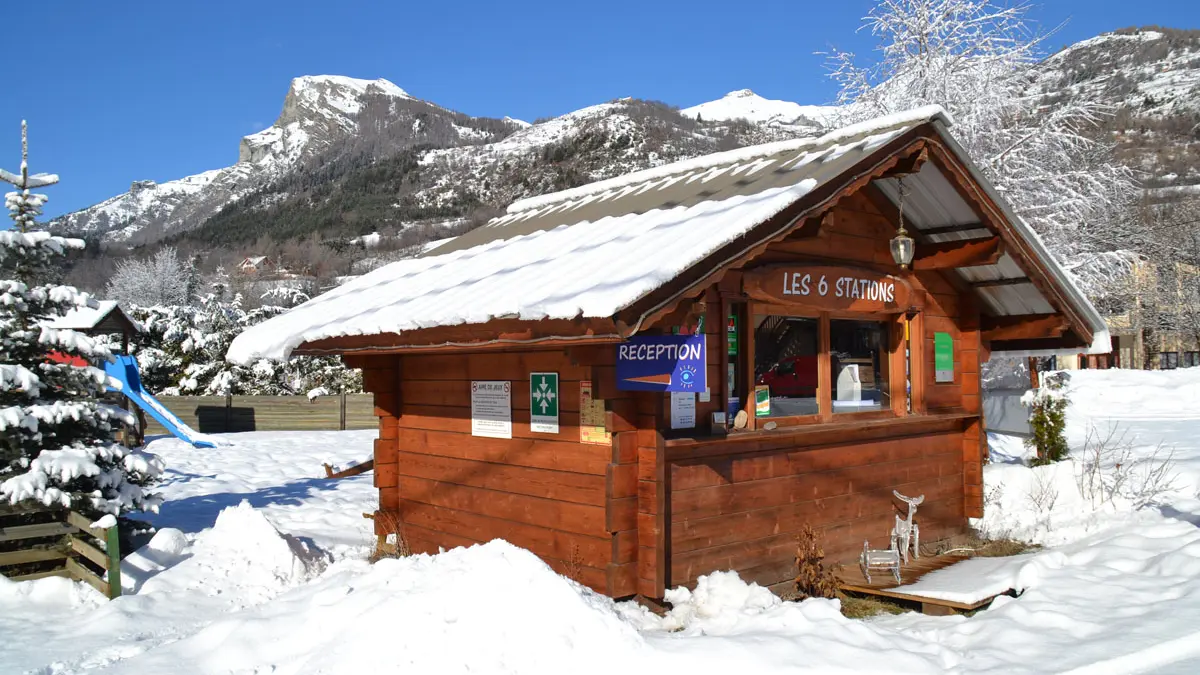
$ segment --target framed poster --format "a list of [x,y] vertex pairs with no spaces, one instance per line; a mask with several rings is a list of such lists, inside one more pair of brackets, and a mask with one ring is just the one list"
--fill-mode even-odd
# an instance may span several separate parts
[[507,381],[471,381],[471,406],[472,436],[512,439],[511,405],[511,383]]

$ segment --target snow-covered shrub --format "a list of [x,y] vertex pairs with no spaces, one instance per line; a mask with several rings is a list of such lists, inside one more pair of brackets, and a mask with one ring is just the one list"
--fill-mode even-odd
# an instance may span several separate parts
[[1033,436],[1026,441],[1027,446],[1036,448],[1037,456],[1033,463],[1038,466],[1066,459],[1069,453],[1065,430],[1066,426],[1066,411],[1069,404],[1067,393],[1067,386],[1070,377],[1068,373],[1061,371],[1045,375],[1041,380],[1041,387],[1035,391],[1026,392],[1021,401],[1024,406],[1030,409],[1030,424]]
[[34,228],[46,196],[30,193],[30,188],[54,184],[58,177],[44,174],[30,176],[23,160],[20,175],[0,171],[0,178],[18,187],[4,199],[16,227],[0,233],[0,499],[14,504],[25,500],[78,509],[89,515],[112,514],[157,507],[159,496],[147,490],[161,472],[161,463],[152,455],[130,450],[112,442],[116,425],[133,422],[127,412],[98,402],[110,380],[103,370],[92,365],[75,365],[77,360],[95,364],[111,358],[106,347],[75,331],[49,327],[51,320],[74,308],[87,305],[91,298],[72,287],[49,283],[67,250],[84,248],[81,240],[58,237]]

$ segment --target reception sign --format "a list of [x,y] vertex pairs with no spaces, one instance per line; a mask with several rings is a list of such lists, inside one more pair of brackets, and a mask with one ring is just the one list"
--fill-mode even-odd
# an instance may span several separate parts
[[707,388],[706,373],[706,343],[704,335],[673,335],[669,336],[636,336],[617,346],[616,376],[619,390],[636,391],[683,392],[702,392]]
[[774,303],[805,306],[817,309],[874,312],[898,312],[909,308],[912,293],[909,284],[901,278],[867,269],[813,265],[781,265],[756,269],[746,273],[743,278],[743,289],[747,295],[757,300]]

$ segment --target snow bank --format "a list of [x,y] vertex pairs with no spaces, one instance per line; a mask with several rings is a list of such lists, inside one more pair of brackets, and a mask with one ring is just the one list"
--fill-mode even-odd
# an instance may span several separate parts
[[[222,510],[213,528],[199,535],[190,550],[191,556],[172,567],[168,573],[160,573],[148,579],[141,588],[142,593],[196,591],[229,597],[239,606],[252,606],[277,596],[280,592],[304,582],[323,568],[327,561],[322,553],[293,537],[282,535],[264,515],[244,500],[239,505]],[[163,535],[164,539],[142,554],[142,558],[164,567],[183,552],[178,534]]]
[[1200,484],[1200,369],[1182,369],[1173,371],[1097,370],[1072,371],[1068,389],[1067,436],[1071,451],[1071,460],[1044,467],[1023,466],[1034,454],[1011,437],[989,435],[993,463],[984,468],[985,500],[984,518],[971,521],[986,537],[1013,538],[1048,545],[1070,543],[1119,521],[1138,508],[1157,506],[1198,495]]
[[317,582],[266,605],[214,623],[192,637],[125,664],[118,672],[168,672],[185,663],[202,672],[282,672],[363,673],[367,672],[468,673],[610,672],[637,664],[646,647],[639,634],[619,617],[611,602],[554,573],[535,555],[500,541],[437,555],[383,560],[371,567],[362,562],[343,565]]
[[78,611],[99,606],[105,602],[105,598],[89,586],[61,577],[51,577],[23,582],[13,582],[0,575],[0,614],[19,611],[28,611],[33,607],[41,610],[56,609]]
[[[161,437],[151,442],[147,448],[162,458],[167,467],[159,488],[165,499],[158,514],[141,516],[159,528],[173,527],[195,535],[213,526],[220,511],[246,499],[279,530],[312,542],[338,557],[352,556],[365,557],[375,540],[371,523],[360,514],[375,510],[379,498],[369,473],[333,481],[325,480],[322,464],[345,467],[371,458],[376,430],[353,431],[287,432],[251,432],[215,437],[222,442],[211,448],[196,448],[176,438]],[[227,438],[236,438],[237,445],[228,444]]]

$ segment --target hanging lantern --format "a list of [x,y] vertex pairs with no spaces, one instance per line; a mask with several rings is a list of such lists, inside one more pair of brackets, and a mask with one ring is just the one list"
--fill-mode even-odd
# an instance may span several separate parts
[[902,177],[898,180],[899,190],[899,218],[898,229],[895,236],[890,240],[890,249],[893,259],[901,269],[907,269],[913,260],[915,249],[915,242],[908,234],[904,226],[904,201],[906,190]]

